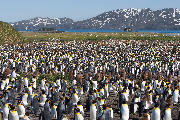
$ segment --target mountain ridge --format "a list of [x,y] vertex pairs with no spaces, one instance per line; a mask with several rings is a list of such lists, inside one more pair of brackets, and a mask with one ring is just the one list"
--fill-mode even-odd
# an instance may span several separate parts
[[151,10],[150,8],[138,9],[134,8],[131,8],[127,9],[119,9],[106,12],[103,13],[91,18],[80,21],[73,21],[72,19],[68,18],[46,18],[38,17],[27,20],[17,21],[19,22],[11,23],[11,24],[15,29],[20,30],[37,30],[43,27],[59,29],[117,29],[122,30],[125,28],[129,27],[133,29],[134,30],[180,30],[180,10],[176,8],[166,8],[159,10]]

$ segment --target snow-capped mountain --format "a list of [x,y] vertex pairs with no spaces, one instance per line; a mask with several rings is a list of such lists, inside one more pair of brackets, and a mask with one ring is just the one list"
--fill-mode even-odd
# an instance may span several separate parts
[[26,30],[39,30],[41,28],[53,28],[58,29],[59,27],[60,26],[64,24],[69,24],[73,23],[73,20],[68,18],[45,18],[38,17],[28,20],[24,20],[13,23],[10,24],[16,29],[21,30],[25,29]]
[[123,30],[125,28],[129,27],[133,29],[134,30],[146,29],[147,30],[153,29],[154,30],[180,30],[180,10],[178,9],[171,8],[167,8],[160,10],[158,10],[154,11],[148,8],[142,9],[137,9],[131,8],[129,9],[119,9],[107,12],[105,12],[95,17],[86,20],[74,22],[72,19],[68,18],[35,18],[33,19],[20,21],[12,24],[12,26],[16,29],[29,29],[36,30],[43,27],[48,27],[58,29],[119,29]]

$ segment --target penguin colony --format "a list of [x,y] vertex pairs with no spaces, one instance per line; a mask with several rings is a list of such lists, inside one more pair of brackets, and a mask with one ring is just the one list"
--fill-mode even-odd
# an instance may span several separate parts
[[[45,42],[20,45],[6,45],[0,46],[0,113],[1,111],[0,119],[5,120],[59,120],[116,120],[173,120],[180,120],[180,114],[179,116],[180,107],[179,100],[180,96],[179,92],[180,86],[180,62],[179,41],[136,41],[130,40],[128,41],[110,40],[108,41],[80,41],[58,42]],[[47,77],[39,77],[43,75],[57,75],[61,76],[53,81],[49,81]]]

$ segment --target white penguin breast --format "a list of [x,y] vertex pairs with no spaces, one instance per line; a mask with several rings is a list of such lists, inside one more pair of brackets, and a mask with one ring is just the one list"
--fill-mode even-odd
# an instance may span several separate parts
[[160,120],[160,111],[161,110],[157,109],[152,111],[152,116],[150,117],[154,120]]
[[20,115],[25,114],[25,109],[23,105],[21,105],[17,107],[18,114]]

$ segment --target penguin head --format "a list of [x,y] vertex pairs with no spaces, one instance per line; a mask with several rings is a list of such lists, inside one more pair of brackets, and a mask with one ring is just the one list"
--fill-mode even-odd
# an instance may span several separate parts
[[55,109],[56,108],[54,100],[53,102],[52,100],[50,104],[53,109]]
[[102,97],[101,100],[101,102],[104,102],[105,98]]
[[175,88],[175,91],[178,91],[179,90],[177,85]]
[[32,83],[27,86],[30,88],[32,88]]
[[80,100],[79,102],[78,100],[77,105],[82,105]]
[[15,71],[15,67],[13,67],[12,70]]
[[0,99],[4,98],[3,97],[3,95],[0,95]]
[[42,77],[42,81],[45,81],[45,77]]
[[122,92],[122,94],[126,94],[126,89],[123,89]]
[[123,100],[125,101],[122,101],[122,104],[127,104],[127,101]]
[[107,104],[105,109],[109,109],[109,106]]
[[105,110],[107,106],[104,104],[102,106],[103,111],[104,110]]
[[77,93],[76,92],[75,88],[74,90],[73,88],[73,94]]
[[79,108],[75,108],[75,115],[78,115],[76,116],[80,115],[80,109]]
[[78,89],[83,90],[83,88],[81,87]]
[[24,77],[24,80],[27,80],[27,73]]
[[109,106],[109,107],[112,112],[113,107],[112,109],[112,105]]
[[157,108],[159,107],[159,101],[155,103],[154,107]]
[[47,98],[46,103],[50,104],[52,102],[50,101],[52,100],[48,99]]
[[8,108],[9,106],[10,105],[6,103],[5,106],[6,107]]
[[43,91],[42,89],[42,95],[46,94],[45,93],[44,89]]
[[95,106],[96,102],[97,101],[93,100],[91,105],[94,106]]
[[11,110],[15,110],[15,106],[11,104],[9,105]]
[[96,100],[99,101],[100,101],[100,97],[97,97]]
[[63,93],[62,96],[65,97],[66,97],[66,93]]
[[6,90],[11,90],[11,86],[6,87],[9,88]]
[[18,100],[18,103],[16,104],[21,105],[22,101],[23,100]]
[[78,94],[75,92],[73,92],[73,96],[76,96]]
[[55,104],[52,104],[52,108],[55,109],[56,108]]
[[98,91],[95,89],[94,88],[93,93],[96,93]]
[[103,91],[103,88],[101,88],[100,87],[99,92]]

